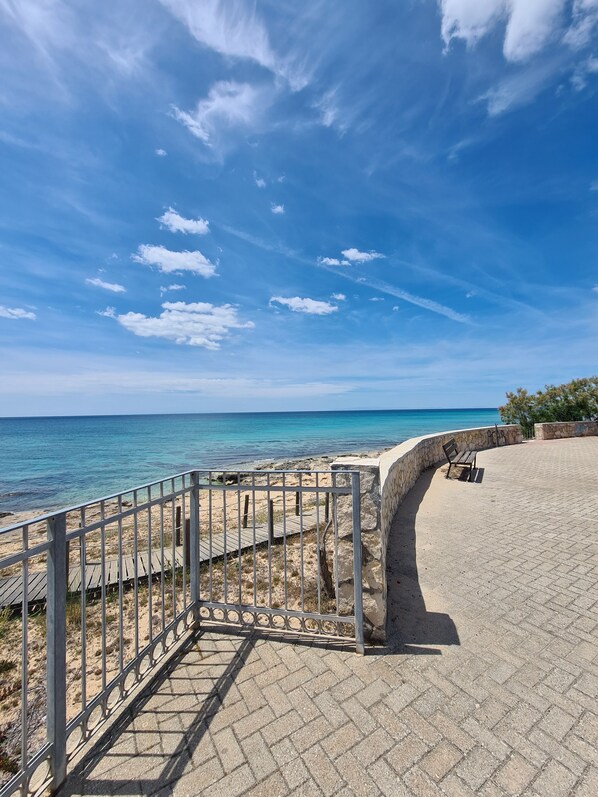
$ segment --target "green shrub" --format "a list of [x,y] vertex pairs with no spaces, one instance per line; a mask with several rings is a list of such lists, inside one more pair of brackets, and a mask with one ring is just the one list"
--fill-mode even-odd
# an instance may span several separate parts
[[572,380],[571,382],[557,386],[549,385],[533,394],[520,387],[514,392],[506,392],[507,402],[498,409],[503,423],[517,423],[521,425],[524,435],[528,437],[533,436],[533,427],[535,423],[594,420],[598,419],[598,377],[592,377]]

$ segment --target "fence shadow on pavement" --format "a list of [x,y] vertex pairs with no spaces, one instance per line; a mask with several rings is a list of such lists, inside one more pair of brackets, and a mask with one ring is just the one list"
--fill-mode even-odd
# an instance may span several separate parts
[[[202,642],[202,633],[198,632],[189,637],[181,648],[167,663],[156,678],[151,680],[71,772],[62,788],[57,793],[58,797],[72,797],[83,794],[151,795],[159,792],[161,796],[171,794],[188,766],[194,754],[256,644],[256,635],[238,635],[230,640],[230,649],[225,651],[224,661],[216,663],[213,654],[223,657],[223,651],[210,649],[213,641]],[[127,760],[144,759],[143,771],[132,771],[129,780],[110,777],[111,770],[122,772],[123,759]],[[176,687],[177,680],[190,684],[192,678],[195,690],[185,693]],[[150,733],[156,738],[153,747],[146,744]],[[211,670],[210,675],[201,674],[202,667]]]
[[428,611],[420,584],[417,561],[416,519],[422,501],[430,485],[436,470],[432,468],[423,472],[397,511],[392,523],[387,552],[388,606],[387,623],[387,649],[389,653],[403,653],[429,655],[442,655],[438,648],[421,646],[450,645],[459,645],[460,641],[456,626],[447,613]]

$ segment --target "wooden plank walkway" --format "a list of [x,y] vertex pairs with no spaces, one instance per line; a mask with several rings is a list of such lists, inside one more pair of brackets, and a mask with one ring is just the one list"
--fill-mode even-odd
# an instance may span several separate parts
[[[252,549],[254,545],[261,546],[268,542],[268,523],[241,530],[239,547],[239,528],[235,527],[227,528],[226,550],[227,556]],[[172,570],[173,551],[171,544],[164,552],[164,562],[163,566],[160,547],[151,551],[151,567],[148,550],[137,553],[138,579],[147,579],[149,575],[154,577]],[[0,579],[0,609],[21,606],[23,601],[23,580],[21,574]],[[47,597],[47,580],[45,571],[29,573],[27,603],[44,603]],[[213,535],[211,550],[208,540],[200,539],[200,563],[222,559],[224,555],[224,534]],[[99,561],[87,562],[84,570],[85,584],[83,588],[92,593],[101,589],[102,565]],[[112,558],[104,562],[107,587],[119,584],[119,558]],[[78,565],[68,569],[68,593],[79,593],[82,588],[82,568]],[[127,585],[133,582],[135,575],[135,557],[125,554],[122,558],[123,584]],[[300,534],[300,518],[294,515],[286,517],[286,537]],[[315,528],[317,520],[316,509],[303,513],[303,531],[307,532]],[[175,567],[182,568],[184,563],[184,546],[176,546],[175,551]],[[281,540],[284,535],[283,520],[274,523],[274,539]],[[325,528],[324,509],[320,508],[319,517],[321,530]]]

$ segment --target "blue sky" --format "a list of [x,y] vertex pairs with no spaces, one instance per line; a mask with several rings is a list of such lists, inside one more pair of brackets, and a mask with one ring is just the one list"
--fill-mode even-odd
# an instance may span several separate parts
[[495,406],[518,384],[534,388],[598,372],[598,0],[380,0],[306,1],[123,0],[103,3],[48,0],[0,0],[0,415]]

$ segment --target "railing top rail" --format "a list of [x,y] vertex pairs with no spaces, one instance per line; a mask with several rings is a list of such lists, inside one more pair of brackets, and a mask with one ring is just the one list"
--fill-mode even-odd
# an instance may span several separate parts
[[[203,474],[233,474],[250,476],[257,475],[283,475],[287,474],[308,475],[327,475],[339,473],[347,476],[360,471],[346,470],[341,471],[300,469],[275,470],[257,469],[209,469],[195,468],[190,470],[172,475],[111,494],[93,499],[82,503],[57,509],[29,519],[6,526],[0,527],[0,536],[21,530],[25,527],[50,520],[61,514],[76,512],[101,503],[115,500],[127,495],[149,489],[158,485],[188,476],[194,473]],[[318,487],[303,487],[304,491],[320,489],[325,492],[326,484]],[[193,486],[190,482],[182,491],[191,491]],[[253,489],[253,484],[246,485],[248,490]],[[276,485],[271,485],[271,490],[276,491]],[[231,490],[240,485],[231,485]],[[200,483],[200,487],[208,486]],[[216,488],[216,485],[209,485]]]

